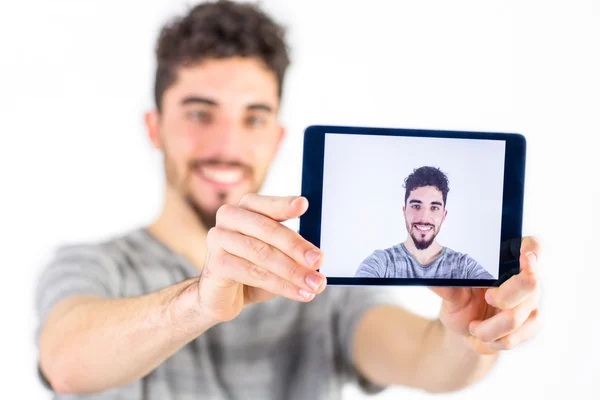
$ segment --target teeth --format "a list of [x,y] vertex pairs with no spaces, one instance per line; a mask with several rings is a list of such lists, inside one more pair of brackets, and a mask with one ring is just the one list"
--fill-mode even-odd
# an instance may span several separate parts
[[428,231],[432,229],[432,227],[427,225],[428,226],[422,225],[415,225],[419,230]]
[[202,173],[209,179],[219,183],[229,184],[239,182],[243,176],[243,172],[240,170],[230,170],[226,171],[213,169],[205,167],[206,168],[202,168]]

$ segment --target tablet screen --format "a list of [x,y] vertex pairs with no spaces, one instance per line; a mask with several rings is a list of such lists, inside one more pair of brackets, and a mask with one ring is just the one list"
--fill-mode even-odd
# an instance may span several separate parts
[[326,277],[458,279],[498,279],[499,271],[506,142],[501,140],[419,137],[326,133],[324,141],[320,244],[327,260],[320,270]]

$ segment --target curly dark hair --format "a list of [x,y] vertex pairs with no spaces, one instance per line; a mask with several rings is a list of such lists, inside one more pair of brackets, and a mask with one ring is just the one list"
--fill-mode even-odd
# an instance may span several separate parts
[[405,197],[405,204],[411,192],[418,188],[428,186],[433,186],[442,192],[444,207],[446,206],[447,195],[449,191],[449,182],[447,176],[439,168],[428,166],[424,166],[413,170],[413,172],[405,179],[403,188],[406,188]]
[[185,15],[174,19],[163,27],[159,36],[155,52],[157,64],[154,93],[156,107],[160,112],[164,91],[176,82],[178,67],[197,64],[206,59],[214,58],[245,57],[256,57],[262,60],[268,69],[275,73],[279,85],[278,94],[281,99],[284,76],[290,61],[285,40],[285,29],[277,24],[254,4],[234,2],[227,0],[198,4]]

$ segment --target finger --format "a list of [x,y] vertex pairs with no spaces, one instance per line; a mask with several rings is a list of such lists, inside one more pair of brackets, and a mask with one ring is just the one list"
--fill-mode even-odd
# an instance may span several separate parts
[[534,309],[537,309],[538,303],[532,298],[512,309],[505,310],[485,320],[472,322],[469,327],[471,334],[479,339],[483,342],[492,342],[502,337],[510,334],[518,330],[525,322]]
[[541,255],[542,250],[541,245],[538,239],[532,236],[528,236],[523,238],[521,246],[521,257],[520,255],[521,270],[528,270],[536,272],[538,261]]
[[447,312],[452,313],[457,311],[463,308],[469,301],[473,297],[471,292],[468,288],[442,287],[429,287],[430,290],[438,295],[444,301],[443,306]]
[[315,294],[304,289],[247,260],[222,250],[217,250],[211,257],[211,263],[208,269],[209,274],[204,276],[204,279],[210,279],[216,277],[248,286],[261,289],[273,294],[294,300],[308,302],[314,298]]
[[513,276],[497,288],[491,288],[486,291],[485,296],[486,302],[492,306],[499,308],[503,310],[511,309],[522,303],[528,298],[532,296],[539,296],[540,292],[540,282],[538,277],[535,272],[529,269],[525,269],[518,274]]
[[513,348],[518,345],[527,341],[534,337],[540,329],[542,322],[539,314],[539,310],[535,309],[530,315],[523,325],[518,330],[492,342],[483,343],[486,347],[492,350],[508,350]]
[[322,254],[319,249],[292,230],[284,225],[268,217],[242,208],[230,206],[221,206],[217,213],[217,227],[238,232],[247,236],[253,237],[278,249],[298,263],[314,270],[322,263]]
[[306,198],[297,196],[278,197],[274,196],[264,196],[256,194],[247,194],[243,196],[238,205],[240,207],[268,217],[277,221],[281,222],[298,217],[306,212],[308,206],[308,202]]
[[314,271],[299,264],[276,248],[253,237],[244,235],[237,232],[216,227],[213,233],[223,249],[229,253],[250,261],[254,264],[259,266],[290,282],[311,292],[318,294],[324,290],[326,280],[325,276],[318,272]]

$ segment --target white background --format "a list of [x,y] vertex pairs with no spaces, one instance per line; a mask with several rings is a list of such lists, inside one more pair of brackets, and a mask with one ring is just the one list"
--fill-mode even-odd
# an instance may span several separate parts
[[450,187],[446,203],[447,216],[436,239],[441,245],[471,256],[492,274],[493,278],[498,278],[502,207],[505,141],[356,135],[326,134],[325,139],[323,181],[323,197],[320,245],[326,259],[320,271],[327,277],[354,276],[360,264],[377,249],[385,249],[405,241],[408,235],[402,210],[405,194],[404,181],[414,169],[424,166],[438,167],[448,177]]
[[[537,339],[504,355],[494,371],[480,383],[460,393],[435,397],[398,387],[383,394],[378,399],[453,399],[600,398],[598,283],[600,279],[598,252],[600,158],[597,143],[600,127],[600,62],[598,53],[600,33],[600,3],[591,0],[555,1],[428,1],[266,0],[267,9],[289,26],[294,63],[287,80],[282,117],[290,131],[265,189],[266,193],[292,194],[300,192],[301,134],[305,126],[318,123],[416,128],[521,132],[529,137],[529,152],[524,233],[539,235],[545,249],[542,261],[544,328]],[[35,378],[33,287],[43,261],[54,246],[66,240],[94,239],[142,224],[156,216],[162,201],[161,157],[150,149],[143,127],[142,112],[152,105],[152,50],[158,29],[167,16],[184,9],[181,2],[170,0],[135,1],[3,0],[0,4],[0,247],[2,264],[0,373],[4,398],[49,399]],[[440,302],[424,288],[402,288],[397,291],[409,308],[427,316],[435,316]],[[349,399],[361,399],[352,387],[345,391]]]

